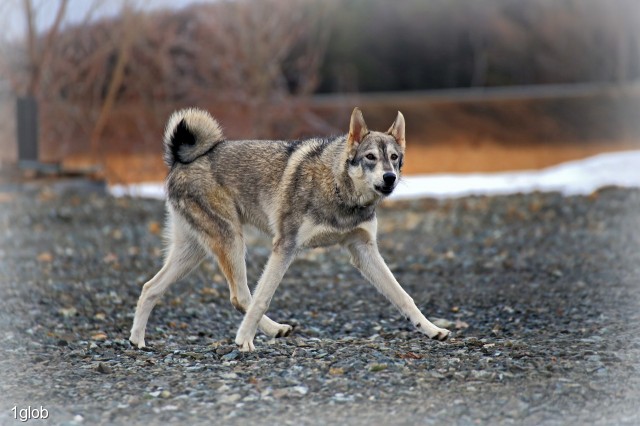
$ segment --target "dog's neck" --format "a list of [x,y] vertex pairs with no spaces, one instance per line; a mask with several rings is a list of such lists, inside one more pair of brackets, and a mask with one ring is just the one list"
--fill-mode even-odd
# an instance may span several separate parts
[[354,184],[348,170],[350,160],[347,158],[342,165],[342,169],[336,176],[336,180],[334,186],[334,191],[335,199],[339,207],[349,211],[358,210],[375,209],[380,202],[382,197],[376,194],[372,199],[359,192]]
[[373,201],[366,203],[362,201],[362,197],[348,197],[340,190],[340,186],[336,182],[335,189],[335,195],[338,205],[347,209],[365,209],[377,206],[377,201]]

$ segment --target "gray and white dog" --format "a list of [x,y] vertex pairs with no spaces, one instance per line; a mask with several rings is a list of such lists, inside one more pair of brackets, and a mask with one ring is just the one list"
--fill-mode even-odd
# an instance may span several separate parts
[[[254,350],[254,337],[258,327],[267,335],[275,337],[287,336],[293,329],[290,325],[277,323],[265,315],[275,291],[296,254],[302,249],[339,244],[349,249],[352,264],[422,332],[432,339],[445,340],[450,332],[431,323],[419,310],[412,299],[399,285],[379,253],[376,240],[377,226],[375,207],[395,189],[399,180],[405,149],[405,120],[400,112],[387,132],[369,131],[360,110],[356,107],[351,115],[349,133],[335,138],[294,141],[225,140],[219,125],[207,112],[196,109],[177,110],[169,119],[164,136],[165,160],[170,169],[166,182],[168,219],[166,234],[168,246],[163,268],[142,288],[129,340],[141,348],[145,346],[145,329],[151,310],[169,285],[186,276],[209,254],[215,257],[229,285],[231,304],[245,315],[234,340],[244,352]],[[243,224],[250,224],[272,236],[272,252],[252,296],[247,283]]]

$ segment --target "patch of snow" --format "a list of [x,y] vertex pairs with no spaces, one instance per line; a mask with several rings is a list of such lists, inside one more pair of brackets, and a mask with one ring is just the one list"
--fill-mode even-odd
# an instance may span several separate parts
[[454,198],[475,195],[502,195],[519,193],[544,192],[559,192],[566,196],[577,195],[587,195],[600,188],[608,186],[631,187],[640,187],[640,151],[627,151],[623,152],[602,154],[580,160],[568,162],[539,170],[489,173],[417,175],[404,177],[391,197],[392,199],[433,198]]
[[158,199],[166,199],[166,191],[164,183],[149,182],[147,183],[142,183],[123,185],[115,185],[109,186],[109,192],[112,196],[119,197],[125,196]]

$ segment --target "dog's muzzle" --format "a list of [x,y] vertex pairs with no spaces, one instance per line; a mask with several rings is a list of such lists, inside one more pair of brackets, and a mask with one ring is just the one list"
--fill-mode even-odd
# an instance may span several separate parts
[[375,189],[385,195],[388,195],[392,193],[394,189],[394,184],[397,178],[396,174],[392,172],[386,172],[383,176],[384,185],[380,186],[375,186]]

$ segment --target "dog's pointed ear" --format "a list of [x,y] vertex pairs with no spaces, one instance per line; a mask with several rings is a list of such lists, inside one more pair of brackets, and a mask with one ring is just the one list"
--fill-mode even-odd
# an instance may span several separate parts
[[350,123],[349,133],[348,138],[348,146],[350,150],[355,152],[355,150],[369,131],[364,120],[361,110],[357,106],[353,111],[351,116]]
[[394,122],[391,126],[387,133],[394,137],[396,141],[404,151],[406,145],[405,132],[405,122],[403,114],[398,110],[397,116]]

